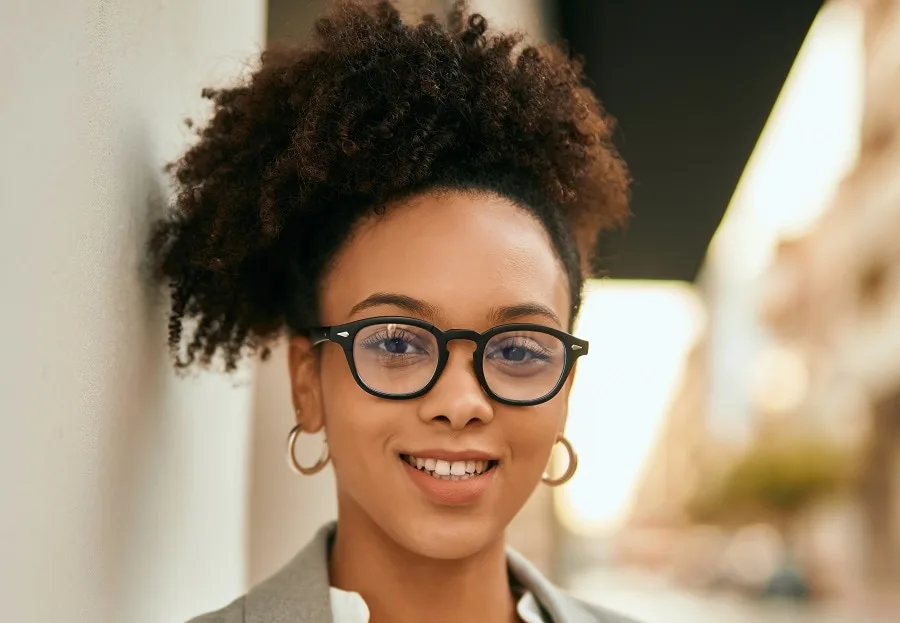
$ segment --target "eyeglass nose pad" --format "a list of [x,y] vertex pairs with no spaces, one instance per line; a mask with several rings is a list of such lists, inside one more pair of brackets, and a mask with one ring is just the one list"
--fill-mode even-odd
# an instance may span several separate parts
[[[479,364],[476,360],[481,356],[479,344],[476,340],[466,336],[453,336],[455,337],[445,338],[440,346],[439,357],[435,371],[436,378],[435,383],[442,377],[447,366],[451,360],[452,351],[457,349],[452,348],[453,342],[471,342],[472,346],[471,359],[473,367],[476,371]],[[464,353],[456,353],[466,359],[470,358]]]
[[442,346],[442,355],[445,360],[445,364],[449,360],[451,352],[451,345],[455,342],[467,342],[471,343],[473,364],[483,350],[480,340],[480,334],[471,330],[449,330],[444,333],[444,338]]

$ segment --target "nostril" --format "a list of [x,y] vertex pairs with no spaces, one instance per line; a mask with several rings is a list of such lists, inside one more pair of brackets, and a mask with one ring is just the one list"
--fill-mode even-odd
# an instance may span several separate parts
[[437,421],[442,421],[447,423],[451,423],[451,421],[449,417],[445,415],[439,415],[433,418],[433,419]]

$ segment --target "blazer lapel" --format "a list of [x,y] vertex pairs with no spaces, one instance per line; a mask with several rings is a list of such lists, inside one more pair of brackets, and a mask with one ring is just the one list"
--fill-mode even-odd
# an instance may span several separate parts
[[[322,527],[309,544],[278,572],[270,578],[250,590],[244,601],[246,623],[333,623],[330,601],[328,567],[328,549],[337,525],[333,522]],[[553,585],[528,561],[512,549],[507,549],[509,571],[522,586],[529,590],[550,616],[553,623],[596,623],[597,619],[576,601],[569,598]]]
[[245,623],[332,623],[332,614],[330,605],[328,567],[328,550],[336,525],[332,522],[319,530],[311,542],[302,550],[283,568],[273,576],[249,591],[245,600]]
[[511,574],[522,586],[529,590],[551,618],[552,623],[597,623],[597,619],[585,609],[576,601],[567,596],[551,583],[528,561],[514,550],[507,548],[508,566]]

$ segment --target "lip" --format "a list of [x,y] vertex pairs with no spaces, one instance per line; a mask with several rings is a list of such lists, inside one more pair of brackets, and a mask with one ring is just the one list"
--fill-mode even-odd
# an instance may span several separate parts
[[[462,506],[474,504],[482,497],[493,482],[495,473],[498,469],[496,465],[480,475],[462,480],[446,480],[435,478],[424,471],[415,468],[402,458],[398,457],[398,461],[402,464],[404,470],[419,490],[433,503],[442,506]],[[441,460],[448,460],[441,457],[419,456],[419,458],[435,458]],[[491,460],[482,458],[472,458],[466,460]],[[450,456],[458,456],[465,453],[451,454]],[[452,460],[465,460],[460,457]],[[490,455],[481,454],[482,457]],[[449,456],[445,453],[441,456]],[[474,456],[470,453],[466,456]]]
[[497,456],[489,453],[475,450],[455,451],[439,450],[435,449],[427,450],[416,451],[404,451],[399,454],[425,459],[445,460],[450,462],[455,461],[474,461],[478,460],[487,461],[491,460],[495,461],[499,460]]

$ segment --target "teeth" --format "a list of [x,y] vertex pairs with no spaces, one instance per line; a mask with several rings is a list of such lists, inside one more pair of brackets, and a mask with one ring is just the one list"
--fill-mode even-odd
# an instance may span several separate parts
[[426,459],[405,455],[401,457],[413,467],[425,472],[438,479],[455,481],[464,480],[475,477],[488,470],[491,466],[491,461],[448,461],[430,458]]

